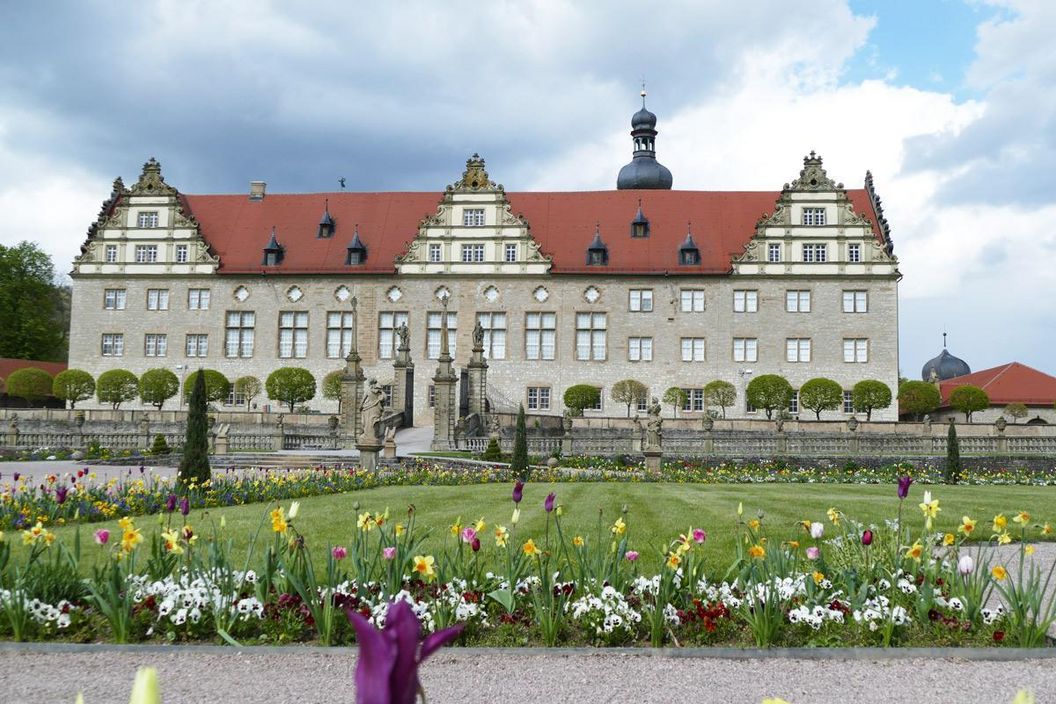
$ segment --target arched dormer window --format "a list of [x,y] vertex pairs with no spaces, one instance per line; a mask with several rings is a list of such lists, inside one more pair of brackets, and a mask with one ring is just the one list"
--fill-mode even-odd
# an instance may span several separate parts
[[600,224],[598,224],[593,239],[587,250],[586,263],[589,266],[604,266],[608,264],[608,252],[607,247],[603,242],[600,235]]
[[699,249],[696,245],[691,230],[688,231],[685,239],[679,250],[679,265],[684,266],[699,265],[701,262],[701,257]]
[[270,239],[263,251],[264,253],[262,264],[265,266],[275,266],[280,265],[284,257],[284,247],[278,243],[275,229],[273,226]]
[[641,200],[639,199],[637,212],[631,224],[631,238],[646,238],[649,236],[650,228],[649,220],[644,215]]
[[367,249],[360,237],[357,224],[354,229],[354,237],[347,249],[346,260],[346,265],[355,266],[364,264],[367,259]]
[[336,224],[328,209],[328,201],[325,201],[324,208],[324,212],[319,223],[317,237],[320,238],[330,238],[334,236]]

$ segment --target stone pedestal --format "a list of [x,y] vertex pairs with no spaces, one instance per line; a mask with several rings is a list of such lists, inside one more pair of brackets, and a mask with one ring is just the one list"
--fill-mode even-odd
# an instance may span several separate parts
[[410,356],[410,347],[408,327],[404,324],[397,330],[398,346],[395,360],[393,364],[394,376],[391,393],[391,408],[393,412],[403,412],[403,427],[413,427],[413,386],[414,364]]
[[358,353],[358,324],[357,299],[354,295],[350,301],[352,316],[351,349],[345,360],[346,364],[341,381],[341,396],[340,401],[342,434],[345,439],[343,449],[349,449],[355,440],[362,433],[362,425],[360,417],[361,400],[363,396],[366,379],[361,364],[361,359]]
[[654,471],[658,471],[661,469],[662,451],[655,449],[648,449],[643,452],[645,459],[645,465],[647,470]]
[[284,450],[284,438],[285,434],[284,429],[284,418],[282,414],[279,414],[277,418],[276,423],[272,438],[272,447],[273,451],[280,452]]
[[488,365],[483,355],[484,350],[483,343],[483,329],[478,320],[473,332],[474,345],[472,349],[472,355],[468,367],[468,413],[482,415],[486,412],[486,382]]
[[569,456],[573,454],[573,437],[572,433],[573,425],[573,420],[571,416],[566,413],[562,419],[563,434],[561,440],[561,452],[563,456]]
[[357,443],[356,446],[360,453],[360,464],[362,468],[367,471],[376,471],[378,467],[379,454],[383,447],[382,443]]
[[458,378],[454,370],[448,344],[447,303],[446,297],[443,301],[443,311],[441,315],[440,346],[439,364],[433,378],[434,386],[434,431],[431,446],[432,451],[452,451],[457,449],[455,429],[458,415],[458,405],[456,393]]
[[382,456],[385,459],[395,459],[397,456],[397,449],[395,439],[395,430],[391,428],[386,431],[383,445]]

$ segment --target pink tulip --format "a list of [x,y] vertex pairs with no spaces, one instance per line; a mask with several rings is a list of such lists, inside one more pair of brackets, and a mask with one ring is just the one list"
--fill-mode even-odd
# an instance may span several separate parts
[[811,546],[807,548],[806,553],[807,558],[811,560],[815,560],[819,558],[820,554],[820,549],[815,546]]
[[464,543],[471,544],[476,539],[477,535],[476,530],[470,526],[466,526],[461,532],[461,539]]
[[640,554],[636,551],[627,551],[625,554],[625,559],[631,562],[633,562],[637,560]]
[[106,545],[109,539],[110,533],[107,529],[100,529],[95,531],[94,538],[95,542],[99,545]]
[[696,543],[701,544],[705,542],[707,536],[703,529],[697,528],[692,531],[692,538]]
[[336,546],[332,548],[332,555],[335,560],[341,560],[347,557],[347,549],[342,546]]
[[382,552],[385,560],[393,560],[396,555],[396,547],[385,547]]

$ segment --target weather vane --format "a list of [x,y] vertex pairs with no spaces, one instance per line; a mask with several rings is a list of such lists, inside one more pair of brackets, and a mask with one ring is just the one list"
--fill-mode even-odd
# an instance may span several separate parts
[[346,181],[345,177],[340,177],[338,180],[341,190],[344,190],[346,185]]

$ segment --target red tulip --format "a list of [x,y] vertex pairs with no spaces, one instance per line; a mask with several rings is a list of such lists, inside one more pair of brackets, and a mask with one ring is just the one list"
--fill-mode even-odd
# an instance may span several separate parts
[[861,541],[864,546],[869,546],[873,541],[873,534],[871,530],[865,530],[862,535]]

